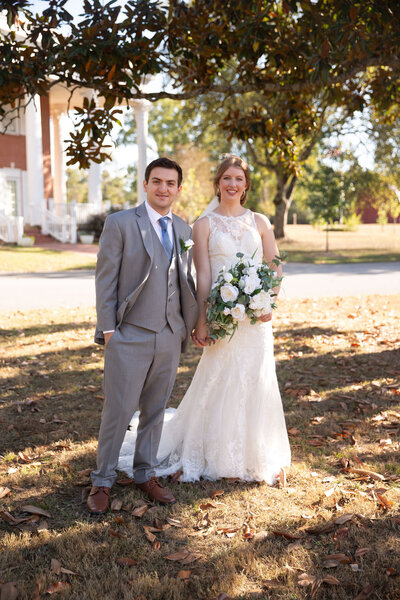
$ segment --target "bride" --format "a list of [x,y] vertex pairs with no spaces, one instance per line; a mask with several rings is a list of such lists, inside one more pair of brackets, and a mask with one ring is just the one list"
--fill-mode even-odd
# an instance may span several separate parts
[[[157,459],[159,463],[155,473],[162,477],[182,470],[181,481],[195,481],[200,479],[237,478],[248,481],[264,481],[271,485],[278,481],[284,484],[285,473],[284,468],[290,466],[290,450],[275,369],[271,313],[262,316],[254,326],[249,320],[241,321],[232,339],[226,338],[210,344],[206,320],[206,301],[212,286],[222,268],[229,269],[237,260],[236,253],[240,252],[261,264],[263,259],[272,266],[272,261],[278,252],[271,224],[266,217],[244,208],[250,184],[250,174],[247,162],[230,154],[219,166],[213,183],[219,202],[218,207],[195,222],[193,229],[193,256],[197,274],[197,296],[199,316],[192,338],[195,344],[203,348],[203,353],[191,383],[178,409],[167,409]],[[136,414],[126,435],[117,467],[132,477],[132,461],[138,418]],[[280,276],[281,267],[275,268]]]

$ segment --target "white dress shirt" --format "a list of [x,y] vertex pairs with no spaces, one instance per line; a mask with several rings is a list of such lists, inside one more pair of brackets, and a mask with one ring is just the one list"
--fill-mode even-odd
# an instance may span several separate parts
[[[172,213],[171,208],[166,215],[162,215],[152,208],[146,200],[145,203],[146,210],[150,221],[161,243],[162,243],[162,231],[159,219],[165,216],[169,217],[167,224],[167,230],[170,240],[173,246],[173,238],[172,217]],[[114,332],[116,330],[108,330],[103,332],[103,334],[108,333]]]
[[145,202],[145,206],[151,223],[159,239],[162,244],[162,231],[161,226],[159,222],[159,219],[165,216],[169,217],[167,224],[167,230],[170,240],[173,246],[173,238],[172,217],[172,213],[171,208],[166,215],[162,215],[152,208],[146,200]]

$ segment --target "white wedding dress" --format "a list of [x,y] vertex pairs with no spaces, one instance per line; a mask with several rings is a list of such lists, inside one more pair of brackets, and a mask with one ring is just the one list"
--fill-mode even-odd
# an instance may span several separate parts
[[[264,481],[271,485],[275,482],[281,468],[290,466],[290,450],[280,394],[276,376],[273,349],[272,321],[251,325],[248,319],[242,321],[231,340],[224,339],[204,349],[192,381],[178,409],[167,409],[158,454],[159,465],[156,469],[157,476],[164,476],[183,470],[181,481],[195,481],[204,478],[214,480],[223,477],[254,481]],[[224,265],[228,270],[237,260],[236,253],[240,252],[258,262],[262,262],[262,243],[252,211],[248,210],[238,217],[225,217],[212,212],[207,217],[210,225],[209,252],[213,282]],[[132,467],[138,417],[136,413],[122,445],[118,467],[132,478]]]

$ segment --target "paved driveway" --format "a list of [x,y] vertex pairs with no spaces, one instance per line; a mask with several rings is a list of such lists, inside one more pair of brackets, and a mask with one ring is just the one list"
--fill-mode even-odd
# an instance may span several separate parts
[[[293,263],[285,266],[285,277],[282,287],[282,298],[295,298],[360,295],[371,294],[387,294],[400,293],[400,262],[391,263],[368,263],[333,265],[317,265],[298,263]],[[95,304],[94,271],[68,271],[66,272],[22,274],[0,274],[0,310],[20,310],[44,308],[91,306]]]

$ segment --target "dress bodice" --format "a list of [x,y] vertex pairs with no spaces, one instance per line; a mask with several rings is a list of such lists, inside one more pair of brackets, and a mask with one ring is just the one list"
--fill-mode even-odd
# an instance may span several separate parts
[[212,280],[214,283],[220,271],[224,267],[228,269],[239,260],[236,255],[239,252],[243,253],[245,257],[252,257],[255,262],[261,264],[263,256],[262,240],[257,228],[253,211],[247,210],[242,215],[235,217],[220,215],[214,212],[208,213],[210,232],[208,245],[210,262],[212,274]]

